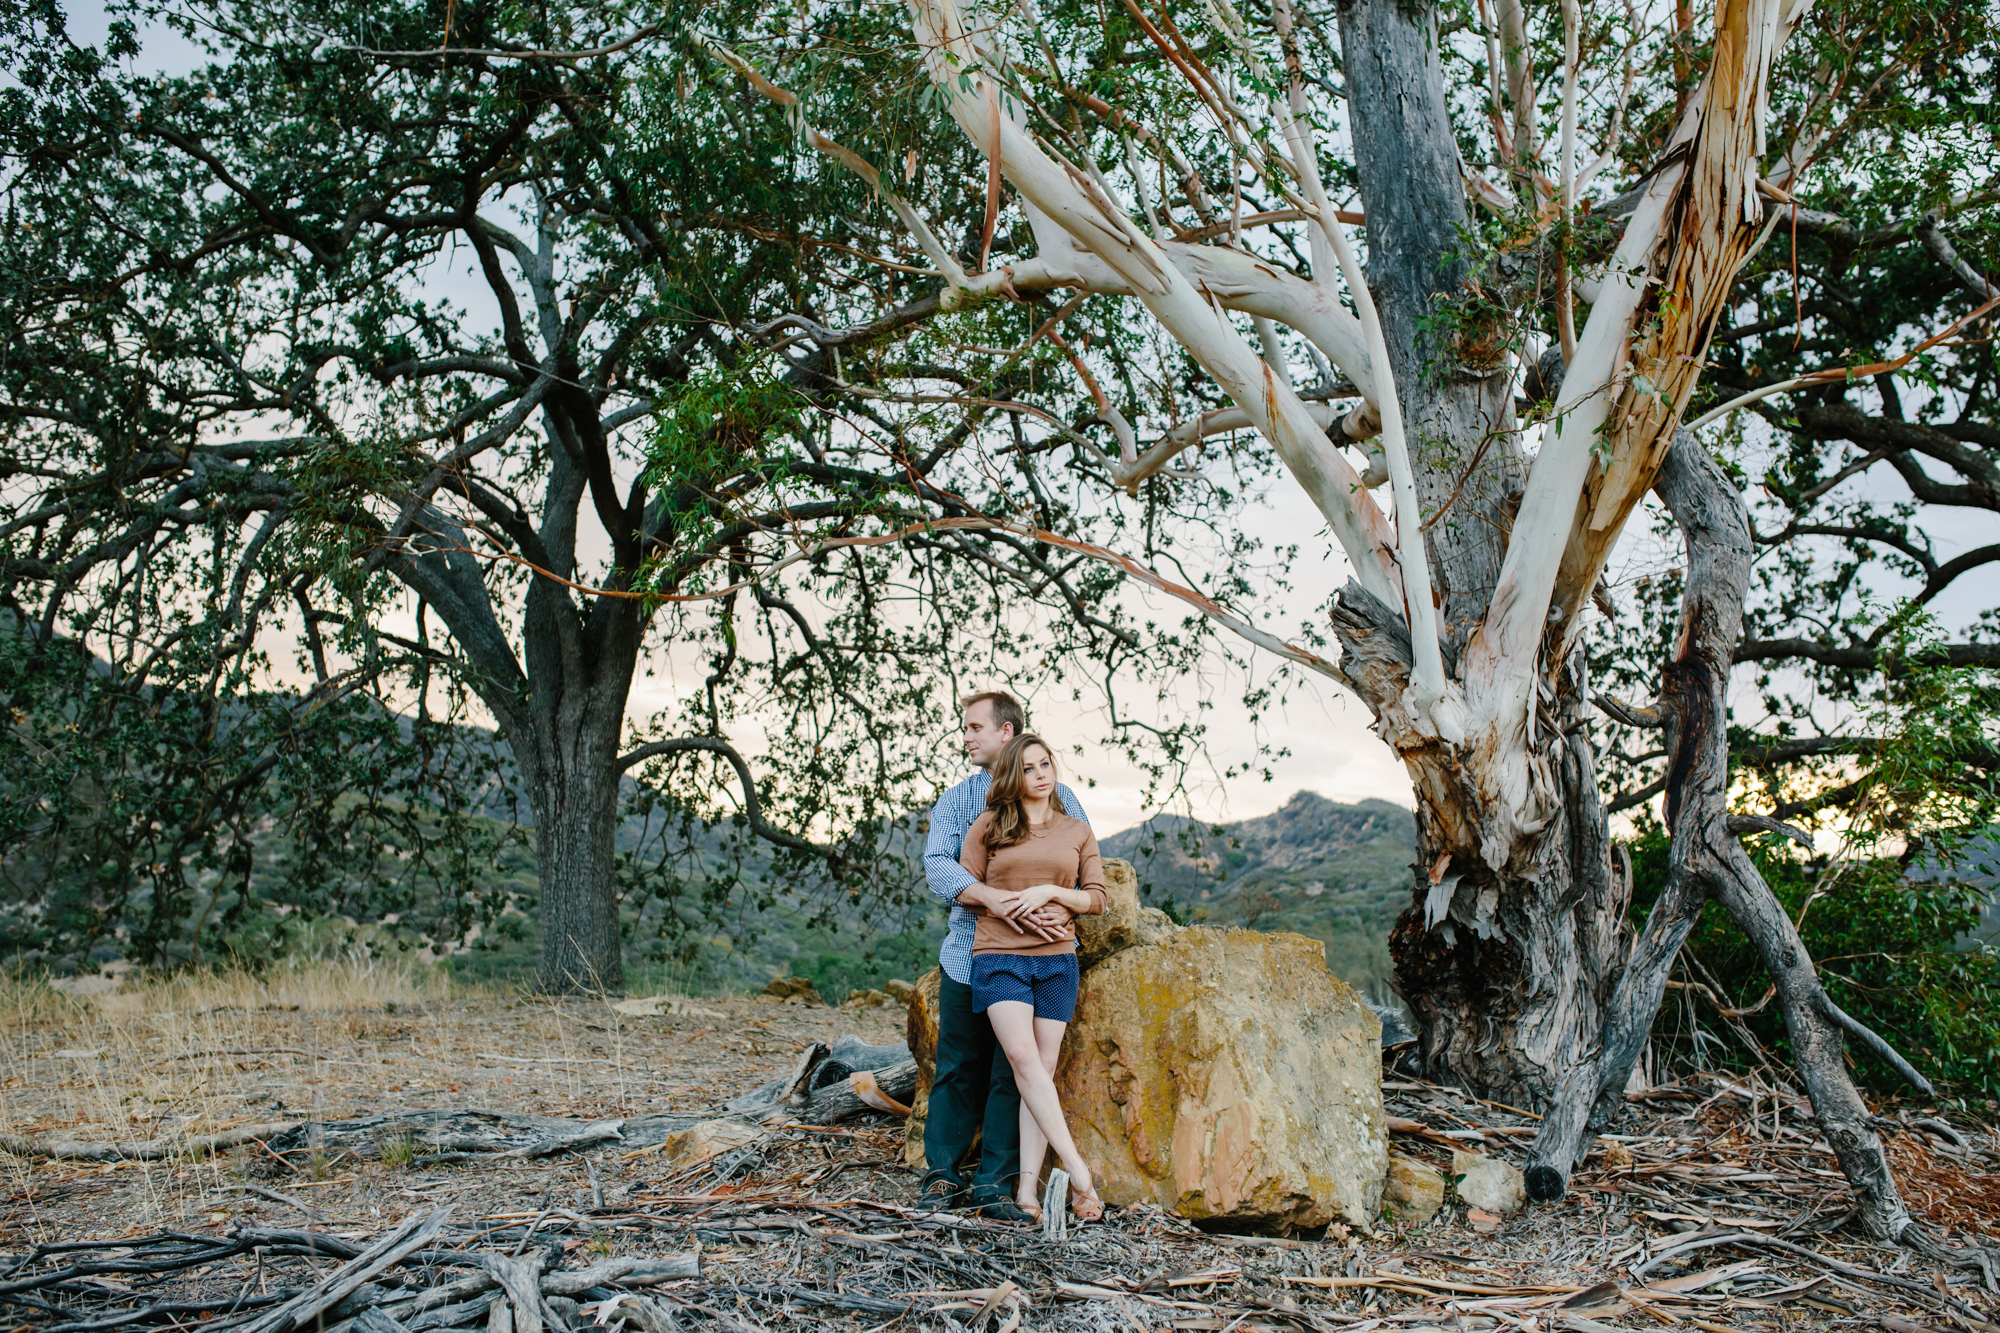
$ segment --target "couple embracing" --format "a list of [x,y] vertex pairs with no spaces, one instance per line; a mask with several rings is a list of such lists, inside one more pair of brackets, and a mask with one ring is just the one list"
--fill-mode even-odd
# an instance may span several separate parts
[[[935,1071],[925,1129],[924,1202],[937,1208],[966,1203],[999,1220],[1039,1221],[1038,1188],[1044,1157],[1051,1148],[1070,1178],[1069,1207],[1082,1222],[1100,1218],[1104,1206],[1069,1131],[1053,1079],[1064,1030],[1074,1013],[1078,991],[1075,917],[1105,911],[1104,877],[1098,846],[1074,792],[1058,781],[1053,749],[1028,731],[1023,708],[1011,695],[994,690],[961,700],[961,732],[967,758],[980,770],[945,793],[933,809],[924,859],[930,892],[951,905],[949,931],[939,954],[942,975]],[[979,1164],[968,1198],[958,1168],[977,1130],[982,1141]]]

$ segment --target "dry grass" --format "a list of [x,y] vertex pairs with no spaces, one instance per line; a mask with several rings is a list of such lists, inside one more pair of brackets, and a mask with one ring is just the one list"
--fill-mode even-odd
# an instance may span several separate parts
[[[407,960],[349,956],[339,959],[294,959],[258,973],[238,967],[209,970],[197,969],[156,977],[129,972],[120,984],[108,978],[89,978],[75,984],[32,978],[0,978],[0,1031],[10,1033],[62,1023],[87,1014],[115,1020],[171,1012],[309,1008],[319,1010],[378,1008],[394,1004],[413,1004],[448,996],[454,987],[449,973]],[[94,986],[117,987],[97,992]]]
[[430,969],[369,959],[282,966],[262,975],[239,971],[187,973],[164,979],[135,981],[111,993],[74,995],[34,980],[0,985],[0,1048],[8,1072],[0,1105],[0,1130],[39,1135],[58,1131],[70,1138],[150,1137],[159,1132],[200,1132],[241,1122],[250,1108],[284,1099],[282,1088],[312,1088],[333,1065],[352,1064],[391,1015],[450,1009],[456,996],[448,978]]
[[[338,1119],[396,1109],[455,1106],[593,1119],[709,1107],[766,1079],[808,1042],[854,1030],[870,1041],[900,1040],[901,1013],[840,1011],[745,997],[704,1000],[678,1014],[634,1019],[590,999],[553,1000],[458,984],[434,969],[394,961],[342,959],[278,967],[260,975],[236,971],[131,981],[112,994],[72,995],[39,983],[0,984],[0,1132],[39,1138],[122,1142],[208,1133],[242,1124],[297,1119]],[[270,1207],[239,1192],[258,1150],[246,1149],[202,1162],[127,1162],[108,1168],[0,1156],[0,1249],[21,1232],[36,1240],[176,1225]],[[388,1162],[317,1161],[270,1183],[285,1191],[307,1190],[328,1215],[370,1220],[408,1176],[392,1151]]]

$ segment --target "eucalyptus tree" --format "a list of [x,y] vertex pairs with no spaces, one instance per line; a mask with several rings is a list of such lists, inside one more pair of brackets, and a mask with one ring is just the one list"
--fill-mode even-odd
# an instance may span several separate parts
[[[1963,947],[1984,906],[1979,888],[2000,793],[2000,714],[1995,708],[1996,527],[1991,325],[2000,213],[1987,97],[1977,75],[1978,24],[1905,46],[1874,79],[1873,100],[1830,138],[1796,204],[1783,207],[1776,232],[1739,277],[1739,296],[1712,339],[1696,425],[1744,485],[1752,513],[1753,564],[1730,718],[1733,807],[1777,837],[1796,839],[1794,880],[1820,935],[1851,933],[1826,971],[1841,1004],[1860,1008],[1927,1073],[1979,1078],[1997,1015],[1974,979],[1991,960]],[[1685,574],[1678,559],[1635,556],[1616,588],[1617,611],[1592,631],[1593,676],[1609,695],[1644,699],[1681,629]],[[1615,724],[1598,735],[1609,807],[1651,821],[1650,802],[1669,780],[1659,715],[1614,705]],[[1712,976],[1699,980],[1721,1007],[1755,1008],[1765,981],[1754,973],[1725,988]]]
[[[764,317],[912,281],[845,242],[866,188],[843,172],[803,171],[780,112],[711,64],[672,58],[693,14],[725,40],[753,16],[708,7],[244,2],[119,10],[104,51],[77,45],[53,5],[10,20],[4,154],[8,228],[0,383],[0,586],[29,632],[10,649],[102,656],[97,706],[154,718],[170,694],[226,725],[255,689],[259,739],[198,766],[210,788],[253,782],[287,746],[311,768],[315,719],[366,693],[424,714],[440,686],[473,696],[499,725],[533,821],[548,989],[620,985],[619,895],[692,884],[711,899],[731,889],[729,865],[635,867],[617,856],[618,803],[635,774],[678,802],[689,840],[712,818],[780,856],[768,878],[813,872],[857,892],[877,883],[875,832],[929,786],[931,724],[958,674],[1009,662],[1008,625],[984,633],[996,579],[1025,578],[1067,617],[1035,646],[1041,662],[1126,639],[1093,566],[1081,577],[998,527],[923,528],[928,519],[977,517],[973,503],[934,482],[951,442],[922,455],[870,425],[867,401],[835,394],[838,347],[780,364],[748,329]],[[139,58],[142,24],[171,25],[206,53],[191,73],[154,75]],[[675,701],[652,716],[628,717],[636,678],[656,665],[673,676]],[[106,874],[145,882],[176,857],[107,860]],[[227,820],[202,828],[226,861],[255,830]],[[170,822],[213,815],[200,795],[155,815]],[[338,791],[303,813],[340,819]],[[143,762],[125,777],[135,798],[150,781]],[[899,548],[876,538],[917,526]]]
[[[1738,269],[1772,244],[1820,165],[1866,139],[1888,91],[1938,61],[1976,65],[1992,48],[1991,16],[1969,7],[1949,26],[1914,8],[1742,0],[1662,10],[1344,0],[1329,11],[1295,3],[962,6],[953,0],[913,0],[908,37],[888,50],[851,54],[888,72],[920,67],[940,136],[891,154],[893,135],[777,37],[754,48],[707,39],[703,50],[788,111],[802,141],[868,178],[944,287],[939,314],[1076,292],[1005,348],[910,329],[946,366],[902,366],[905,402],[981,378],[1040,339],[1060,347],[1074,379],[1042,382],[1039,408],[1017,402],[1006,447],[1024,470],[1023,492],[1065,468],[1140,497],[1193,491],[1248,459],[1272,457],[1317,509],[1353,577],[1329,607],[1341,661],[1272,637],[1234,604],[1195,600],[1211,616],[1359,695],[1410,771],[1419,811],[1414,901],[1391,939],[1400,989],[1420,1020],[1424,1062],[1436,1076],[1548,1111],[1529,1176],[1537,1197],[1559,1197],[1592,1132],[1614,1112],[1692,914],[1713,897],[1744,924],[1778,988],[1809,1093],[1874,1234],[1916,1237],[1839,1052],[1843,1034],[1895,1054],[1826,998],[1794,928],[1735,839],[1747,827],[1728,810],[1728,684],[1755,548],[1743,499],[1680,423],[1713,356],[1713,334],[1739,316]],[[1614,853],[1589,727],[1595,700],[1584,636],[1618,538],[1655,487],[1688,545],[1680,624],[1655,705],[1604,703],[1616,718],[1664,727],[1666,818],[1675,835],[1673,887],[1636,935],[1625,923],[1631,878]],[[922,205],[980,192],[986,208],[976,243],[947,244]],[[824,347],[854,334],[801,320],[797,338]],[[940,188],[969,144],[984,168]],[[1068,319],[1107,333],[1063,342]]]

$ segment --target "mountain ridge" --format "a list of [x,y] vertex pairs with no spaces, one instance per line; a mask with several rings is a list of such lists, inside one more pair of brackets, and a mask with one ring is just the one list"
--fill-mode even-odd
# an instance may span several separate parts
[[1414,816],[1408,809],[1376,797],[1348,805],[1302,789],[1272,813],[1224,824],[1165,813],[1099,840],[1102,852],[1134,863],[1143,900],[1191,923],[1241,926],[1266,931],[1291,931],[1322,941],[1330,970],[1368,997],[1385,1002],[1392,997],[1387,938],[1396,918],[1411,902]]

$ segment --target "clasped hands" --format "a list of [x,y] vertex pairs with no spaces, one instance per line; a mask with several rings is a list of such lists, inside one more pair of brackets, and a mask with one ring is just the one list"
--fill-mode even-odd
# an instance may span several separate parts
[[1064,891],[1058,885],[1045,884],[1018,891],[1002,890],[983,885],[968,889],[962,897],[977,893],[976,903],[990,914],[1005,919],[1019,931],[1052,942],[1071,938],[1070,924],[1076,915],[1064,904],[1053,899]]

